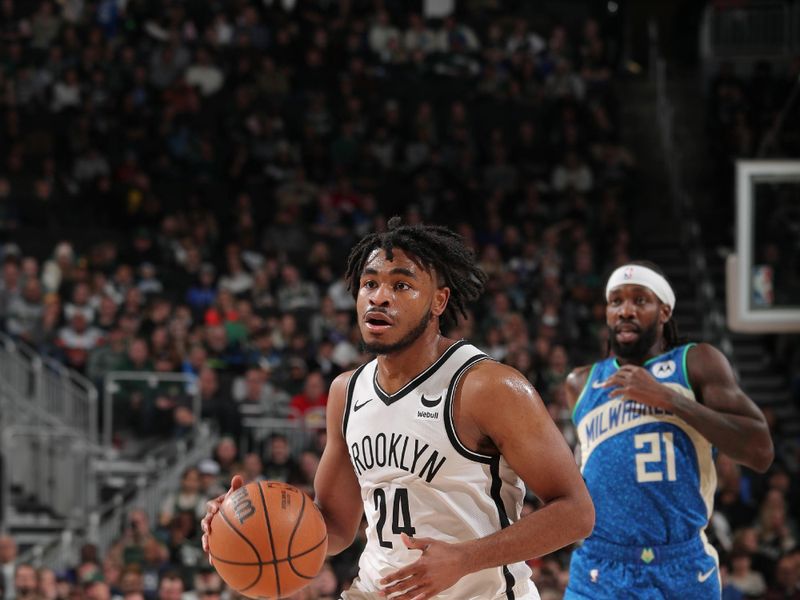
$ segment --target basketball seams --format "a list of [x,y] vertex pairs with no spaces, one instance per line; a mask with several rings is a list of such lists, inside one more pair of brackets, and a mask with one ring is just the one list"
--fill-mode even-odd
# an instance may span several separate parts
[[[293,486],[276,482],[252,482],[246,486],[257,514],[259,506],[253,487],[257,487],[265,528],[261,530],[261,518],[257,516],[240,531],[236,524],[241,506],[236,504],[237,511],[234,519],[234,503],[227,501],[219,511],[226,526],[237,535],[232,536],[226,531],[214,549],[219,554],[228,556],[224,558],[209,550],[209,555],[220,574],[227,573],[238,583],[242,581],[246,587],[231,586],[244,596],[261,600],[290,594],[308,585],[316,576],[317,568],[324,560],[329,537],[325,531],[324,520],[318,508],[306,494]],[[323,537],[309,548],[307,544],[321,532]],[[271,548],[272,554],[271,560],[263,560],[260,552],[269,552]],[[245,519],[253,514],[253,507],[249,507],[242,513]],[[253,553],[254,560],[246,560],[247,548]],[[301,552],[294,553],[294,546],[305,546]],[[269,546],[264,538],[265,533],[269,538]],[[244,540],[246,546],[240,545],[240,540]],[[298,495],[303,496],[298,505]],[[276,555],[279,548],[282,556]]]
[[293,560],[301,557],[311,552],[323,544],[327,540],[327,536],[315,546],[305,552],[295,555],[292,550],[293,548],[294,539],[303,520],[307,499],[305,493],[300,492],[302,499],[300,511],[296,519],[294,527],[289,539],[287,560],[290,568],[295,575],[304,579],[313,579],[315,576],[308,576],[303,574],[296,569],[292,561]]
[[287,557],[291,560],[292,554],[292,550],[295,537],[302,521],[305,509],[306,501],[305,494],[301,494],[302,501],[299,513],[295,520],[294,526],[291,533],[289,537],[287,552]]
[[[228,518],[225,513],[225,509],[223,505],[218,513],[229,528],[248,544],[255,554],[259,562],[258,565],[258,573],[253,583],[237,591],[243,591],[249,589],[258,583],[263,573],[263,567],[261,563],[261,558],[257,548]],[[224,559],[218,559],[225,562]]]
[[[257,486],[261,500],[268,535],[273,558],[276,561],[278,557],[275,550],[275,545],[273,537],[269,514],[267,509],[266,500],[263,489],[262,482],[258,482]],[[281,596],[280,575],[278,563],[275,561],[273,565],[275,573],[276,593],[279,598]]]
[[328,540],[327,534],[323,539],[303,552],[298,553],[285,558],[268,561],[255,561],[251,562],[243,561],[235,561],[221,558],[209,553],[212,559],[219,562],[235,566],[255,566],[262,565],[262,566],[278,564],[303,557],[314,552]]

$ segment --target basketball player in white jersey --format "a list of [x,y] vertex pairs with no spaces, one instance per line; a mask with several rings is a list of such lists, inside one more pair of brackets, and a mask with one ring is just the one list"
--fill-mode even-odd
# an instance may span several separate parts
[[[351,251],[345,274],[354,292],[364,345],[378,358],[336,379],[331,386],[327,415],[328,440],[315,480],[316,500],[327,524],[329,554],[338,554],[352,543],[364,512],[367,519],[367,543],[359,563],[359,576],[342,599],[355,600],[378,598],[472,600],[534,600],[539,598],[525,561],[556,550],[590,534],[594,520],[594,508],[572,454],[532,386],[518,371],[496,362],[466,342],[445,338],[440,332],[440,320],[452,321],[481,293],[485,277],[459,235],[436,226],[402,226],[395,217],[386,233],[368,235]],[[525,485],[543,501],[542,508],[520,519]],[[203,523],[205,550],[210,521],[223,498],[210,502]],[[234,477],[232,490],[242,484]]]

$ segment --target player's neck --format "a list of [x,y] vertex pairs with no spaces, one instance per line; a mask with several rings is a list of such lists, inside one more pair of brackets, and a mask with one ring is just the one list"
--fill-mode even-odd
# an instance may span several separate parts
[[377,359],[377,373],[378,381],[382,389],[391,394],[400,389],[434,363],[454,341],[441,335],[437,328],[431,327],[412,344],[402,350],[389,354],[379,355]]
[[616,361],[621,366],[628,365],[628,364],[640,366],[644,365],[647,362],[665,353],[668,349],[663,339],[658,339],[656,342],[644,355],[636,357],[622,357],[615,354]]

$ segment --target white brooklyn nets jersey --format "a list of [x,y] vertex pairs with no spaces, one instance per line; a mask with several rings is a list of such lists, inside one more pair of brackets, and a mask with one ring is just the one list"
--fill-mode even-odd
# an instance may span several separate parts
[[[453,397],[460,378],[471,366],[488,357],[472,345],[460,341],[451,346],[435,363],[394,394],[388,394],[380,388],[376,375],[377,361],[373,360],[355,371],[348,384],[343,429],[351,460],[359,481],[367,523],[367,544],[359,562],[359,577],[353,588],[365,592],[378,592],[381,578],[414,561],[420,556],[420,551],[407,549],[400,538],[401,533],[453,543],[487,536],[519,520],[525,485],[503,459],[475,453],[464,447],[457,438],[453,422]],[[531,572],[526,564],[518,563],[471,573],[435,598],[451,600],[538,599],[538,594],[530,578]]]

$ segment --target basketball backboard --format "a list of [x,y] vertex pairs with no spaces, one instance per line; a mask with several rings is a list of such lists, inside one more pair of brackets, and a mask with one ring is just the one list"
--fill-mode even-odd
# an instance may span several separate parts
[[736,254],[728,259],[726,274],[727,321],[731,330],[739,332],[762,333],[800,332],[800,161],[766,160],[741,160],[736,164],[736,199],[737,205]]

